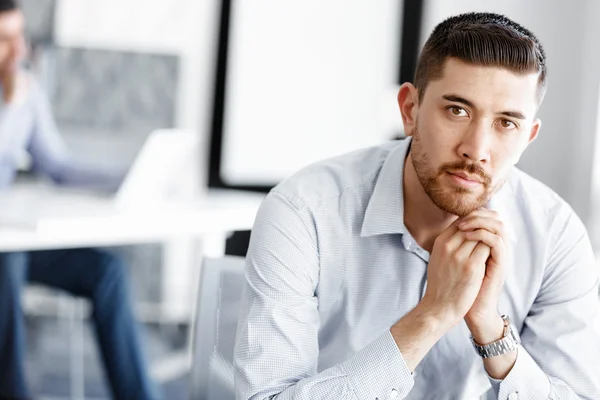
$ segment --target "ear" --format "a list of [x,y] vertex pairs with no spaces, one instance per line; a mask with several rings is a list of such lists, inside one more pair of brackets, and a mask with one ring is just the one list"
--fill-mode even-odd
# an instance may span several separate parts
[[405,134],[407,136],[412,136],[414,131],[417,117],[418,105],[418,91],[412,83],[406,82],[400,87],[397,98],[399,108],[403,122]]
[[541,126],[541,120],[538,118],[536,118],[533,123],[532,127],[531,127],[529,139],[527,145],[531,144],[537,137],[539,133]]

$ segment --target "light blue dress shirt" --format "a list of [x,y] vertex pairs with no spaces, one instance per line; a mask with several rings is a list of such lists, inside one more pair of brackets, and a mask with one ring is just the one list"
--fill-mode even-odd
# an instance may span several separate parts
[[502,382],[490,379],[472,346],[464,321],[444,335],[411,374],[388,329],[419,303],[425,291],[429,253],[417,244],[403,223],[403,169],[410,138],[359,151],[311,165],[278,185],[266,198],[257,216],[247,258],[245,286],[235,348],[235,382],[238,399],[356,400],[361,399],[477,399],[486,393],[488,399],[600,399],[600,334],[592,322],[599,317],[598,274],[586,230],[571,208],[547,187],[514,167],[504,187],[494,197],[488,207],[499,212],[510,233],[508,271],[498,311],[511,317],[521,333],[522,341],[514,367]]
[[56,126],[47,98],[38,83],[27,72],[22,72],[27,82],[27,86],[22,98],[12,103],[0,105],[0,189],[7,188],[13,181],[22,155],[26,152],[30,154],[34,170],[51,178],[54,182],[69,186],[86,187],[110,191],[116,190],[124,177],[124,171],[118,170],[113,171],[88,164],[70,154]]

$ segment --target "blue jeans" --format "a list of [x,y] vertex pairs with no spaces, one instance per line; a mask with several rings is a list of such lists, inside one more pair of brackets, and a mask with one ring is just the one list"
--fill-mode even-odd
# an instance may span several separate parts
[[27,280],[66,291],[76,296],[89,299],[93,309],[92,318],[104,365],[114,399],[153,399],[157,397],[154,386],[148,374],[140,340],[138,324],[134,316],[130,299],[129,286],[124,267],[119,259],[105,252],[91,249],[75,249],[71,250],[61,250],[9,253],[0,253],[0,398],[31,398],[25,379],[24,363],[26,347],[25,323],[20,300],[22,288]]

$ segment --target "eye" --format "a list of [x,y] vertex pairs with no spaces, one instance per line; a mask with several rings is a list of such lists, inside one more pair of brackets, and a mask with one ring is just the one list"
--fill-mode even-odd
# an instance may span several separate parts
[[506,119],[501,119],[500,122],[501,127],[505,129],[516,129],[517,127],[517,126],[513,121]]
[[463,117],[468,115],[466,110],[464,108],[456,106],[450,106],[447,108],[452,115],[453,116],[459,117]]

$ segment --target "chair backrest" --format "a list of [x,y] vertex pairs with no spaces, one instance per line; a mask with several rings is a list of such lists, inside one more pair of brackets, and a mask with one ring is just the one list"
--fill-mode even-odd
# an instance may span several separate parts
[[195,400],[235,400],[233,365],[233,352],[237,327],[238,316],[241,300],[244,281],[244,257],[227,256],[222,258],[205,259],[202,266],[201,281],[194,325],[193,346],[193,358],[191,374],[191,398]]

